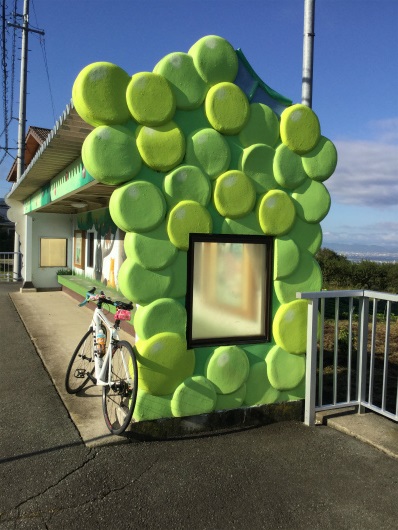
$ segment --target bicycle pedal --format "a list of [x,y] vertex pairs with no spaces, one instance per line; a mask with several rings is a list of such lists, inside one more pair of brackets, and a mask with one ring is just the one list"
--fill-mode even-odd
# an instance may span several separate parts
[[86,374],[87,376],[95,386],[97,384],[97,380],[91,373],[87,372]]

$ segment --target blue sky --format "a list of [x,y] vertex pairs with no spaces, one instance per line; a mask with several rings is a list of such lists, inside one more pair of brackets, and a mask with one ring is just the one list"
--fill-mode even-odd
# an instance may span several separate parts
[[[187,51],[194,42],[205,35],[214,34],[224,37],[236,48],[241,48],[256,72],[269,86],[296,102],[301,102],[301,80],[304,0],[30,0],[30,25],[44,30],[49,83],[39,36],[30,33],[27,114],[27,125],[52,128],[70,100],[73,81],[83,67],[94,61],[111,61],[132,74],[141,71],[150,71],[163,56],[174,51]],[[337,247],[340,243],[357,244],[379,244],[398,252],[398,0],[316,0],[313,108],[320,120],[323,135],[331,139],[338,149],[339,163],[335,173],[326,183],[332,197],[332,207],[322,226],[324,234],[324,246]],[[8,156],[0,167],[0,197],[10,190],[5,178],[13,162]],[[17,130],[15,121],[10,131],[12,146],[16,147]],[[14,115],[18,116],[18,84]],[[23,0],[18,0],[18,13],[22,12]],[[15,75],[18,83],[19,69]],[[52,106],[49,85],[53,100]]]

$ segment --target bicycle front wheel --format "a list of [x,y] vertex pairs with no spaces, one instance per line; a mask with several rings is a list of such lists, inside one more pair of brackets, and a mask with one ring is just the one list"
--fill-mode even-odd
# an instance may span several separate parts
[[103,387],[102,400],[104,416],[107,427],[112,434],[119,434],[123,433],[130,422],[133,414],[137,395],[138,375],[136,358],[132,346],[126,341],[118,341],[117,345],[113,348],[112,353],[110,377],[109,383]]
[[66,373],[65,382],[65,388],[69,394],[76,394],[88,383],[89,377],[94,371],[95,366],[94,361],[94,349],[92,328],[90,328],[83,337],[76,348],[69,363]]

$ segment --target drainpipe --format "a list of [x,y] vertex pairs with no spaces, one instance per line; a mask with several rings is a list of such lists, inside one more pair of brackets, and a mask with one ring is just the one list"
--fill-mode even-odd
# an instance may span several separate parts
[[315,0],[304,0],[304,26],[303,49],[302,89],[302,104],[312,108],[312,95],[313,73],[314,38],[315,36],[314,30],[315,8]]

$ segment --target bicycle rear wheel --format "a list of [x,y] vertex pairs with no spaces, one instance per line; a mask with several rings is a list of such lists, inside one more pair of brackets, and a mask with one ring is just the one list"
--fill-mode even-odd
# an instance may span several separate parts
[[137,395],[138,377],[137,363],[132,346],[126,341],[121,340],[117,343],[112,352],[110,381],[108,385],[104,386],[102,394],[103,413],[107,427],[112,434],[120,434],[124,432],[131,420],[135,405]]
[[94,360],[94,348],[92,328],[90,328],[83,337],[76,348],[69,363],[66,373],[65,382],[65,388],[69,394],[77,394],[87,384],[90,378],[89,377],[94,371],[95,367]]

